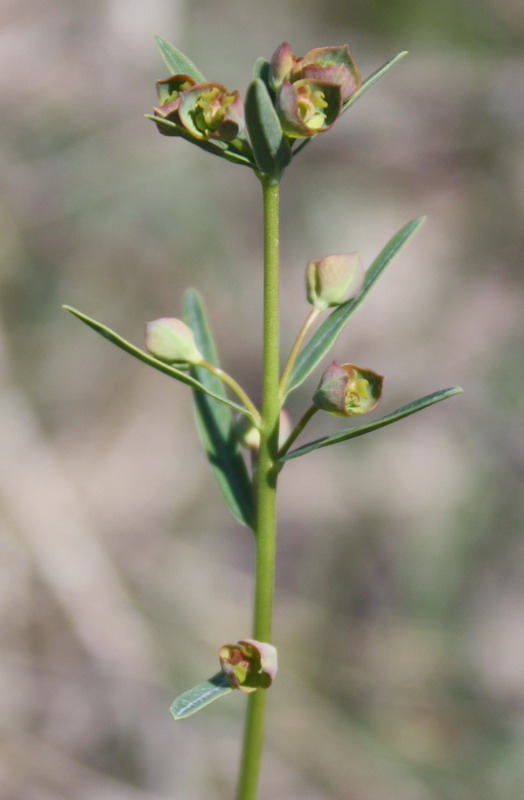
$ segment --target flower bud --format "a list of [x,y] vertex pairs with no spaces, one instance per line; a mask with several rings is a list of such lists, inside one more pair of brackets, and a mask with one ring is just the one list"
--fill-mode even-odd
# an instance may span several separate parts
[[203,357],[196,345],[192,330],[181,320],[174,318],[161,318],[146,324],[146,347],[153,356],[168,363],[178,363],[197,364],[203,361]]
[[275,90],[279,90],[285,79],[289,78],[291,72],[297,61],[291,50],[290,46],[288,42],[283,42],[274,53],[270,62],[269,79],[271,87]]
[[334,415],[346,417],[365,414],[375,409],[379,403],[382,393],[383,377],[372,371],[352,364],[339,364],[334,360],[323,374],[312,401],[317,407]]
[[308,262],[306,271],[307,299],[318,311],[323,311],[329,307],[338,305],[358,295],[363,284],[365,273],[359,252],[345,254],[331,255]]
[[273,683],[277,670],[277,651],[272,645],[247,638],[234,644],[226,644],[219,649],[219,658],[222,670],[231,686],[245,693],[249,693],[261,688],[267,689]]

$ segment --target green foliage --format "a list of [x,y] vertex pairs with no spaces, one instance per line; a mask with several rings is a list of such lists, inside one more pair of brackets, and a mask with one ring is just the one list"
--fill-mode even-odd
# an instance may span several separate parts
[[183,719],[196,713],[212,702],[229,693],[233,690],[222,670],[211,678],[195,686],[178,697],[173,703],[170,708],[171,713],[175,720]]
[[282,130],[281,125],[266,84],[259,78],[254,78],[247,91],[245,104],[246,122],[257,166],[260,172],[278,181],[283,171],[291,159],[291,150]]
[[192,61],[168,41],[159,35],[155,35],[155,40],[165,62],[170,70],[172,75],[183,74],[187,75],[192,78],[198,83],[204,83],[206,79],[199,69],[194,65]]
[[379,68],[364,80],[360,88],[344,103],[342,113],[343,113],[360,98],[376,83],[383,77],[406,56],[408,55],[408,51],[402,51]]
[[339,306],[322,324],[298,357],[287,388],[287,394],[302,384],[309,375],[326,355],[353,314],[359,307],[375,283],[402,248],[416,232],[426,218],[420,217],[408,223],[388,242],[367,271],[363,287],[358,296]]
[[447,389],[438,391],[416,400],[377,420],[350,429],[346,429],[306,444],[284,455],[279,460],[279,464],[309,453],[318,449],[367,434],[398,421],[431,405],[464,391],[459,387],[452,387]]
[[252,415],[245,408],[230,400],[222,393],[216,394],[202,383],[190,375],[155,358],[124,339],[111,329],[74,308],[64,304],[63,308],[68,311],[105,338],[138,360],[169,376],[191,387],[195,390],[206,394],[218,401],[253,419]]
[[[217,376],[200,367],[194,367],[190,372],[208,391],[209,397],[195,391],[194,396],[199,433],[218,485],[226,503],[233,516],[244,525],[253,528],[254,523],[253,490],[240,450],[236,425],[230,409],[224,405],[223,401],[226,396],[223,383]],[[189,289],[184,296],[184,317],[186,322],[192,329],[198,347],[206,359],[215,365],[219,366],[217,351],[205,313],[201,298],[195,290]]]

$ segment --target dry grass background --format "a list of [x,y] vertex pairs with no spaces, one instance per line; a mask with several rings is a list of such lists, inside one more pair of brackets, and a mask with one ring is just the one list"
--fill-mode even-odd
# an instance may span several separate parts
[[[103,0],[4,2],[0,15],[1,157],[0,523],[0,795],[3,800],[225,800],[233,795],[244,700],[234,695],[185,723],[173,724],[167,709],[174,695],[215,671],[217,645],[249,632],[252,555],[250,536],[227,515],[198,446],[188,392],[123,355],[60,310],[62,302],[78,306],[140,344],[145,319],[180,314],[182,290],[192,284],[205,294],[225,365],[256,395],[259,391],[261,246],[259,187],[248,171],[211,159],[183,142],[161,138],[142,116],[154,102],[153,82],[165,73],[150,36],[158,31],[187,51],[209,77],[244,91],[255,59],[288,38],[298,54],[316,45],[349,41],[364,75],[406,47],[412,54],[289,170],[283,186],[283,338],[288,347],[305,312],[302,271],[309,257],[360,248],[367,263],[406,220],[425,213],[430,220],[387,274],[347,329],[334,354],[387,374],[383,411],[438,388],[461,382],[467,393],[377,434],[291,462],[283,473],[275,640],[281,652],[281,672],[272,693],[262,797],[283,800],[516,800],[522,796],[524,707],[524,592],[522,370],[524,155],[524,11],[516,0],[442,0],[269,1]],[[294,415],[309,401],[316,375],[291,402]],[[335,419],[317,418],[313,433],[334,429]]]

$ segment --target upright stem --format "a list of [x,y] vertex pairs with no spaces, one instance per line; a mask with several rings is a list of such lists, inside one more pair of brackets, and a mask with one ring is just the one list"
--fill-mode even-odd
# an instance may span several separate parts
[[[276,496],[279,416],[280,412],[279,391],[279,185],[262,176],[264,211],[264,353],[262,417],[260,436],[260,447],[256,478],[256,576],[254,606],[253,637],[259,641],[271,642],[274,585],[276,536]],[[241,768],[236,800],[256,800],[263,746],[267,690],[258,690],[249,695]]]

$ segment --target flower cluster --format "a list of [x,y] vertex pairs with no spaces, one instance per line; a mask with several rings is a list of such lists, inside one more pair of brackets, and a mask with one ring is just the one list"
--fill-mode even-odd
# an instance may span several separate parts
[[196,140],[218,139],[224,141],[230,141],[242,135],[244,124],[244,109],[238,91],[230,92],[220,84],[209,82],[198,83],[188,75],[179,74],[157,82],[157,92],[160,103],[154,110],[155,116],[172,123],[172,126],[158,125],[160,132],[167,135],[180,135],[180,128]]
[[162,135],[180,136],[224,158],[249,166],[258,172],[273,177],[280,175],[294,155],[293,147],[297,140],[306,140],[330,128],[363,83],[347,45],[311,49],[302,57],[295,57],[287,41],[278,47],[270,62],[260,59],[256,67],[256,76],[247,91],[245,106],[236,90],[231,92],[219,83],[207,81],[193,64],[171,44],[157,37],[165,60],[174,72],[170,77],[157,82],[158,103],[152,117]]

